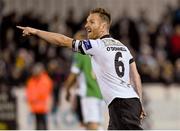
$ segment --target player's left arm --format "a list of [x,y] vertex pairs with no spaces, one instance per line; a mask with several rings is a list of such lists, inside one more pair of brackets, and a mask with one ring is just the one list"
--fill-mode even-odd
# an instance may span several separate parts
[[141,79],[137,69],[135,61],[131,63],[130,66],[130,81],[133,83],[131,83],[133,86],[138,95],[139,95],[142,106],[142,110],[140,118],[143,119],[146,115],[146,113],[145,113],[142,101],[142,88]]
[[136,63],[134,62],[133,61],[130,65],[130,81],[133,83],[131,83],[135,89],[135,90],[139,96],[141,101],[142,101],[142,88],[141,79],[139,74],[137,70]]

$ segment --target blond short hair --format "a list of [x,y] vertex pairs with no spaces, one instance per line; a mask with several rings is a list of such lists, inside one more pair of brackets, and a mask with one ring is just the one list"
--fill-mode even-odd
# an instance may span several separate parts
[[111,22],[111,16],[109,12],[102,8],[96,8],[92,10],[91,9],[90,14],[98,13],[102,19],[103,20],[107,22],[109,25]]

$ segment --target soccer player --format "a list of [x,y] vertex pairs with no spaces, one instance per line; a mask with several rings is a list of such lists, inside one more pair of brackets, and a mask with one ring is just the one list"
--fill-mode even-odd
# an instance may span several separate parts
[[[101,128],[104,118],[103,117],[104,110],[103,109],[103,102],[101,93],[99,87],[97,83],[96,78],[93,72],[91,64],[90,57],[86,55],[82,55],[78,53],[75,53],[73,59],[72,67],[71,68],[71,72],[68,78],[65,82],[64,86],[67,90],[67,94],[70,94],[68,93],[70,89],[75,82],[77,80],[78,80],[79,90],[80,99],[82,115],[83,122],[87,130],[97,130]],[[82,31],[78,31],[80,32],[76,33],[75,38],[79,40],[86,38],[85,33]]]
[[92,10],[87,18],[87,22],[85,26],[87,31],[88,39],[86,40],[76,40],[61,34],[44,31],[29,27],[23,27],[19,26],[17,27],[23,30],[23,36],[35,35],[45,40],[50,43],[59,45],[60,46],[65,46],[71,48],[76,52],[89,55],[91,56],[91,60],[92,66],[102,93],[103,97],[105,101],[108,105],[109,111],[109,117],[110,117],[108,129],[112,130],[125,129],[141,129],[140,124],[141,119],[144,117],[145,113],[142,104],[142,89],[141,80],[138,72],[136,66],[136,64],[128,48],[119,41],[114,39],[110,36],[109,32],[111,21],[111,16],[107,11],[102,8],[97,8]]

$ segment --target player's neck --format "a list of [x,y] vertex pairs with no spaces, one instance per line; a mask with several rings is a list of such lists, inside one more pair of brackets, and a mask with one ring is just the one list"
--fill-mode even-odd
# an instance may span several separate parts
[[101,39],[104,35],[105,36],[110,35],[109,32],[110,31],[106,31],[102,32],[102,34],[100,36]]

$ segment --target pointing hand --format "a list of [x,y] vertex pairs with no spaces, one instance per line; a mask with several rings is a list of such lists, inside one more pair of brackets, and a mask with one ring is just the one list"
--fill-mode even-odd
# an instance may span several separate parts
[[15,26],[20,29],[21,29],[23,34],[22,33],[23,36],[36,35],[37,31],[37,29],[29,27]]

